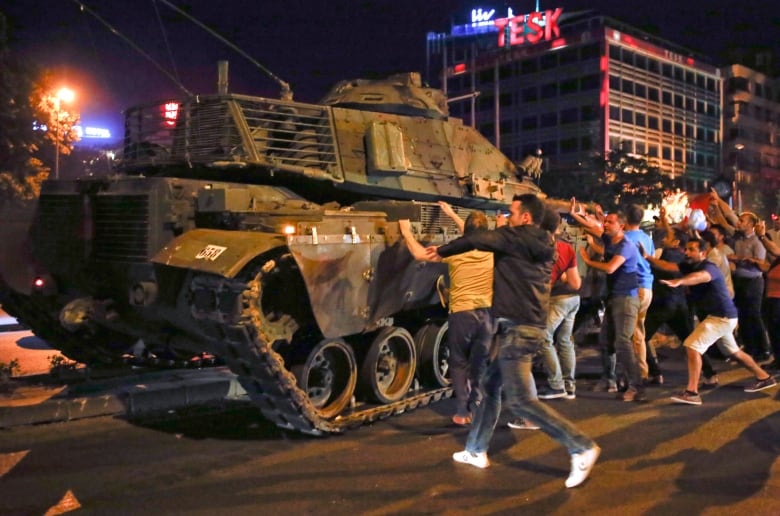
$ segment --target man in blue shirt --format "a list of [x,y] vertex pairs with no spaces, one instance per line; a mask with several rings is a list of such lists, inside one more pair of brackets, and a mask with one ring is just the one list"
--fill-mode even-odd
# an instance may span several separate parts
[[687,389],[680,394],[672,396],[673,401],[686,404],[701,405],[702,401],[697,391],[702,362],[701,356],[715,342],[725,356],[733,358],[740,362],[756,376],[756,382],[744,388],[744,392],[757,392],[777,385],[775,379],[760,367],[751,356],[740,349],[734,339],[733,332],[737,324],[738,316],[736,307],[729,294],[723,277],[716,265],[706,259],[706,245],[699,239],[691,239],[685,247],[686,262],[679,265],[681,273],[686,274],[681,278],[660,281],[671,287],[689,287],[689,299],[704,318],[684,341],[687,354],[688,376],[689,374]]
[[[652,269],[647,261],[639,259],[637,271],[639,307],[636,325],[632,339],[642,379],[651,383],[661,383],[662,379],[660,375],[649,376],[649,369],[646,358],[646,343],[647,337],[645,327],[646,316],[653,298],[653,285],[654,277]],[[626,224],[624,230],[625,238],[642,248],[652,257],[655,253],[655,246],[651,237],[639,227],[644,216],[644,210],[640,205],[633,204],[626,207]]]
[[601,382],[605,384],[604,390],[616,392],[615,380],[614,355],[622,366],[627,377],[628,386],[625,392],[618,393],[617,398],[626,401],[644,401],[644,388],[632,338],[636,325],[639,310],[638,281],[637,275],[639,256],[637,246],[625,237],[624,230],[626,219],[622,212],[615,212],[607,215],[603,222],[604,262],[592,260],[584,249],[579,250],[585,265],[607,273],[607,296],[605,316],[599,337],[604,361],[604,377]]

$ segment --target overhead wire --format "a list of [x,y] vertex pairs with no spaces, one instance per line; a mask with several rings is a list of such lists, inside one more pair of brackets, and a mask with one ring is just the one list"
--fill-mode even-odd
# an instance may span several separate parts
[[120,32],[113,26],[94,11],[78,0],[73,0],[80,8],[83,12],[87,12],[102,24],[112,33],[124,41],[129,45],[137,52],[146,59],[162,73],[167,77],[188,96],[194,96],[194,93],[188,89],[174,76],[164,68],[147,53],[130,39]]
[[172,51],[162,18],[160,14],[156,0],[152,0],[152,2],[159,26],[160,26],[161,31],[173,72],[178,81],[180,77]]

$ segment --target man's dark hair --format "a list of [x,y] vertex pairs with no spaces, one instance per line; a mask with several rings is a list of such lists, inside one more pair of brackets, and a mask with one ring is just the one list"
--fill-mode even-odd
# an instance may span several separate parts
[[715,248],[717,245],[717,239],[712,231],[708,229],[699,233],[701,238],[701,239],[705,241],[711,248]]
[[706,241],[700,238],[692,237],[688,240],[689,245],[691,243],[696,243],[700,252],[705,250]]
[[723,236],[728,235],[728,234],[723,226],[719,224],[711,224],[708,229],[715,229],[719,231]]
[[468,216],[464,224],[464,235],[468,235],[480,231],[488,230],[488,217],[481,211],[472,211]]
[[544,212],[545,204],[540,198],[533,194],[522,194],[513,196],[513,201],[519,201],[521,204],[521,213],[526,212],[530,214],[533,223],[537,225],[541,222]]
[[690,239],[690,234],[684,230],[677,228],[673,229],[674,234],[674,238],[679,241],[679,247],[684,248]]
[[626,223],[630,225],[639,225],[644,217],[644,210],[641,206],[634,204],[630,204],[626,209]]
[[561,218],[557,210],[550,206],[546,204],[544,211],[542,219],[540,223],[540,227],[545,230],[553,234],[556,232],[561,222]]

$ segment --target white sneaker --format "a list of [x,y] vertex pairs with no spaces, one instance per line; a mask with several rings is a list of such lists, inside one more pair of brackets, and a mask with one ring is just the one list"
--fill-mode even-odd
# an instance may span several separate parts
[[586,480],[598,458],[601,450],[599,446],[595,445],[593,447],[581,453],[571,455],[571,472],[565,483],[567,488],[571,488],[579,485]]
[[454,461],[465,464],[468,464],[482,469],[486,468],[490,465],[487,454],[486,452],[478,453],[472,453],[466,450],[454,453],[452,457]]
[[507,426],[512,429],[533,430],[539,430],[540,428],[539,426],[532,423],[524,419],[518,418],[507,423]]

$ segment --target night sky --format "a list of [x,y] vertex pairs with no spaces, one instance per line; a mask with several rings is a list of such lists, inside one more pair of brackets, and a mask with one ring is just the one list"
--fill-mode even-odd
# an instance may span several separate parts
[[[292,86],[297,101],[314,102],[339,80],[363,77],[374,78],[401,71],[425,71],[425,34],[430,31],[448,32],[453,16],[466,16],[472,8],[494,5],[503,13],[509,4],[517,14],[533,11],[536,1],[507,2],[443,0],[169,0],[201,22],[210,27]],[[71,0],[6,0],[0,8],[9,19],[12,51],[55,71],[57,77],[78,92],[78,105],[84,125],[108,126],[118,135],[123,107],[182,94],[176,85],[135,50]],[[82,2],[149,54],[192,92],[213,93],[216,87],[216,62],[221,59],[230,61],[230,92],[276,97],[279,90],[275,82],[233,50],[161,2],[150,0],[86,0]],[[562,7],[566,13],[590,9],[616,18],[714,58],[721,65],[727,48],[740,45],[773,45],[780,59],[780,3],[775,0],[732,1],[706,0],[695,2],[660,0],[645,2],[622,0],[541,0],[541,10]]]

